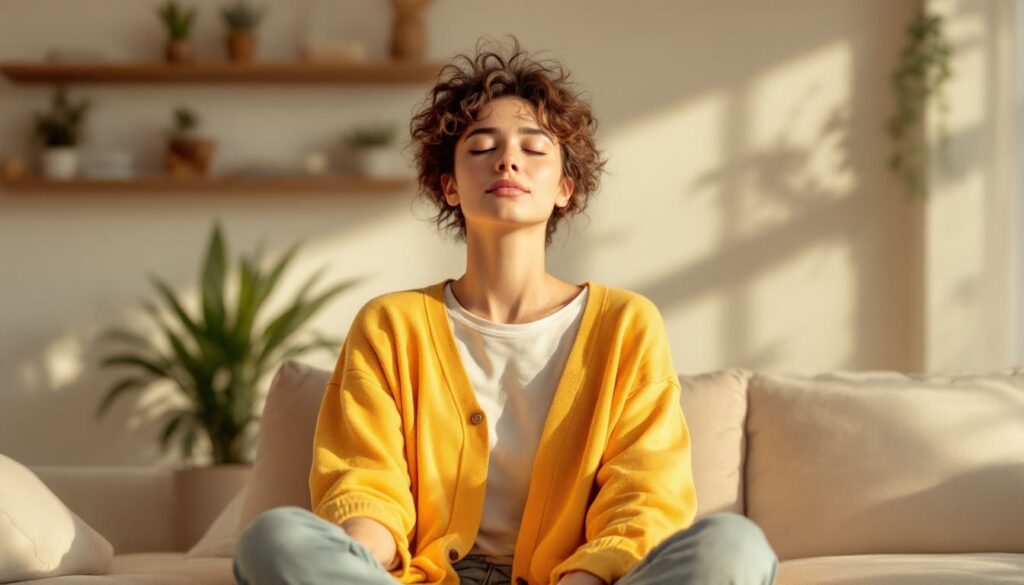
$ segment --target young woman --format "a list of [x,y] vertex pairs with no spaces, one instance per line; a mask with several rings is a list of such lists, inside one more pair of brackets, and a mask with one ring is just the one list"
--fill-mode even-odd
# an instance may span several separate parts
[[773,583],[779,562],[759,528],[742,515],[718,513],[694,523],[697,503],[691,468],[689,433],[679,402],[681,392],[659,310],[640,294],[590,281],[574,285],[546,272],[544,254],[560,221],[584,210],[604,167],[594,143],[596,121],[560,65],[534,61],[513,41],[511,57],[479,49],[463,68],[448,64],[411,126],[422,191],[438,206],[437,224],[467,243],[466,273],[422,288],[385,294],[369,301],[355,317],[322,401],[316,429],[310,483],[312,511],[294,507],[273,509],[258,517],[241,537],[233,568],[239,584],[343,584],[390,585],[395,583],[555,585]]

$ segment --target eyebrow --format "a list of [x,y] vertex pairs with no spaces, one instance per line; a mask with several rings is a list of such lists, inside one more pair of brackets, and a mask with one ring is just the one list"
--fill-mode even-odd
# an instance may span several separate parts
[[[540,135],[544,136],[553,143],[555,142],[553,138],[547,132],[542,129],[534,127],[520,127],[518,130],[518,134],[523,135]],[[477,134],[483,134],[494,135],[499,133],[498,129],[494,127],[480,127],[470,132],[465,136],[464,140],[467,140]]]

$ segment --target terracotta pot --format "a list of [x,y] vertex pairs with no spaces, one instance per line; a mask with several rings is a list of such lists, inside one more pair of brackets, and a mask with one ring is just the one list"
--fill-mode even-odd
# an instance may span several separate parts
[[173,39],[168,42],[165,51],[165,57],[167,62],[174,63],[186,63],[194,61],[194,51],[191,39]]
[[431,0],[392,0],[394,15],[392,23],[391,50],[391,57],[396,60],[411,61],[421,61],[425,59],[427,48],[427,38],[426,27],[423,17],[423,11]]
[[166,168],[171,174],[182,175],[203,175],[208,173],[216,145],[212,140],[195,137],[181,137],[170,139]]
[[186,551],[199,540],[216,517],[245,484],[251,474],[252,463],[216,465],[206,467],[188,467],[175,470],[175,500],[181,505],[176,528],[179,548]]
[[227,37],[227,50],[230,60],[234,62],[249,62],[253,61],[258,47],[258,40],[256,36],[253,32],[230,32]]
[[19,155],[16,154],[5,157],[0,166],[0,177],[10,180],[15,180],[24,177],[27,171],[27,166],[24,159]]

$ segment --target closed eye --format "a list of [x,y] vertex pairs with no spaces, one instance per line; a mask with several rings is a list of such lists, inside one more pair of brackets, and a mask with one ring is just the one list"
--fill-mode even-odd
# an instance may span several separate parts
[[[496,149],[491,147],[491,149],[479,150],[474,150],[468,151],[474,155],[478,155],[493,151]],[[528,150],[524,149],[524,151],[528,153],[533,155],[542,156],[547,153],[541,152]]]

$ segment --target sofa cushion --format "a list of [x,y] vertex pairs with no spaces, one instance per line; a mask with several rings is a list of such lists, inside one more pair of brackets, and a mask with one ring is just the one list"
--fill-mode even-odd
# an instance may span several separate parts
[[27,467],[0,453],[0,582],[6,582],[74,574],[101,574],[107,571],[113,556],[112,545],[75,514]]
[[747,384],[751,373],[747,370],[731,369],[690,376],[680,376],[682,409],[690,432],[694,478],[698,505],[697,519],[715,513],[725,511],[743,514],[743,465],[745,453],[744,427],[747,405]]
[[187,558],[214,557],[220,557],[233,558],[238,538],[240,534],[239,530],[242,508],[247,498],[249,484],[247,482],[215,519],[197,543],[191,547],[187,554]]
[[127,467],[111,466],[33,466],[33,471],[65,504],[112,544],[117,555],[132,552],[178,550],[176,506],[175,471],[169,468],[154,466]]
[[1024,571],[1024,555],[1011,553],[976,553],[972,554],[911,554],[895,555],[887,554],[820,557],[785,561],[781,564],[775,585],[906,585],[910,584],[931,585],[1019,585]]
[[202,558],[190,559],[182,552],[164,552],[162,553],[138,553],[115,556],[108,574],[100,576],[76,575],[21,582],[17,585],[235,585],[232,569],[232,560],[225,558]]
[[241,512],[240,530],[244,530],[257,515],[274,507],[292,505],[310,509],[309,477],[312,461],[314,431],[321,401],[332,372],[287,359],[279,368],[272,381],[263,411],[255,461],[249,483],[250,488]]
[[788,375],[755,374],[750,381],[748,398],[746,491],[747,515],[763,529],[780,559],[834,555],[879,553],[1024,552],[1024,400],[1024,370],[984,375],[905,375],[884,372],[836,373],[811,378]]

